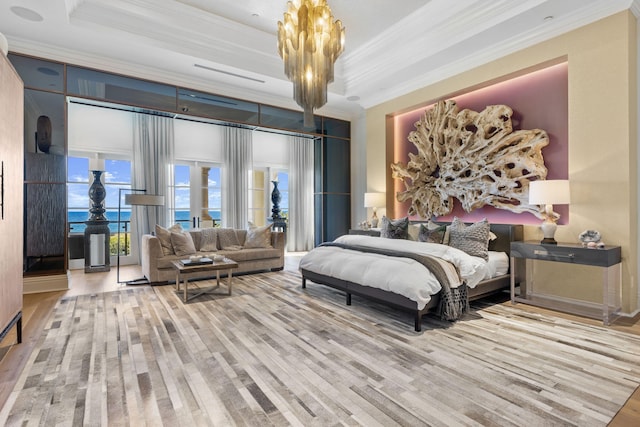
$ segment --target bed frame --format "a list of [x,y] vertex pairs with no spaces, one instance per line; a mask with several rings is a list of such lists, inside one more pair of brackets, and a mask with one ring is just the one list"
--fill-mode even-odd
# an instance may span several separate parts
[[[301,268],[302,280],[302,288],[306,288],[307,280],[346,292],[346,304],[351,306],[351,294],[375,300],[390,306],[415,313],[415,331],[420,333],[422,325],[422,316],[437,307],[439,300],[439,294],[434,296],[422,310],[418,310],[415,302],[401,295],[391,292],[315,273]],[[523,225],[491,224],[491,231],[498,237],[489,243],[489,250],[505,252],[510,255],[510,242],[523,240]],[[469,300],[472,301],[509,288],[510,284],[510,274],[482,281],[474,288],[468,289]]]

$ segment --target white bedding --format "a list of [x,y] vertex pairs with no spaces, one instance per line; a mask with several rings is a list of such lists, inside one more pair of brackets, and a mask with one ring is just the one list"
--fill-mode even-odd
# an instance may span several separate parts
[[[422,264],[410,258],[388,256],[345,249],[333,246],[319,246],[308,253],[300,260],[300,268],[319,274],[389,291],[402,295],[416,302],[418,309],[422,309],[430,300],[432,296],[441,290],[441,286],[433,274]],[[458,249],[445,245],[396,239],[389,239],[360,235],[345,235],[337,238],[335,242],[344,244],[411,252],[421,255],[436,256],[452,263],[458,271],[461,279],[460,284],[464,281],[471,289],[484,279],[495,276],[496,272],[504,270],[504,260],[508,268],[508,259],[505,254],[490,252],[489,263],[481,258],[471,256]],[[452,288],[460,285],[452,283]]]

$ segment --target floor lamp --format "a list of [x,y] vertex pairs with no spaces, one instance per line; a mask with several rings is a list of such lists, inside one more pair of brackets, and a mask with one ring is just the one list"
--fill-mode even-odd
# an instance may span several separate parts
[[121,252],[120,235],[122,192],[127,191],[132,192],[125,195],[124,204],[134,206],[165,206],[165,201],[164,196],[147,194],[135,194],[134,192],[146,193],[146,189],[138,189],[120,188],[119,191],[117,228],[118,226],[117,245],[117,283],[138,284],[148,282],[145,278],[138,279],[131,281],[120,281],[119,272],[120,274],[120,258]]

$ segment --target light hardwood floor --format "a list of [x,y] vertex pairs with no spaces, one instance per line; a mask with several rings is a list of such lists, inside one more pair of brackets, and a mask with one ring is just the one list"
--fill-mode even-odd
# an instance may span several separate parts
[[[24,295],[23,320],[23,343],[19,345],[14,345],[16,338],[15,330],[8,334],[0,344],[0,408],[4,405],[41,333],[48,316],[57,302],[61,297],[111,291],[122,289],[124,285],[119,285],[116,280],[115,267],[111,272],[86,274],[81,270],[73,270],[70,275],[70,289],[66,291]],[[636,390],[626,404],[619,412],[609,425],[614,426],[640,426],[640,388]],[[640,315],[632,319],[628,318],[618,319],[611,328],[640,336]],[[557,316],[580,321],[588,324],[601,325],[597,320],[578,317],[520,304],[520,309],[532,312],[549,313]],[[131,280],[139,277],[140,271],[138,266],[126,266],[121,268],[120,276],[121,280]],[[285,264],[285,269],[296,270],[299,254],[288,255]],[[501,304],[511,304],[503,298]]]

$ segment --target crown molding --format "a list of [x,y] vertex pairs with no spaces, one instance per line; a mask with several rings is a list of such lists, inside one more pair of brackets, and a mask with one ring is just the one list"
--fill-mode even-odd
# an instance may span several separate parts
[[[420,63],[416,63],[413,70],[409,67],[405,67],[405,74],[410,74],[418,77],[387,85],[385,90],[367,90],[365,95],[361,95],[361,105],[365,108],[369,108],[427,86],[455,75],[493,61],[510,54],[589,24],[603,18],[627,9],[631,6],[628,0],[611,0],[605,3],[600,2],[571,15],[565,15],[559,19],[555,19],[550,25],[542,24],[532,29],[473,53],[449,62],[442,66],[435,69],[430,69],[426,66],[422,67],[421,71],[414,69],[420,67]],[[397,67],[392,76],[401,75],[403,70]],[[359,88],[349,87],[348,93],[357,93]],[[640,1],[634,0],[634,4]],[[404,54],[408,53],[405,48]],[[388,61],[393,65],[393,61]]]

